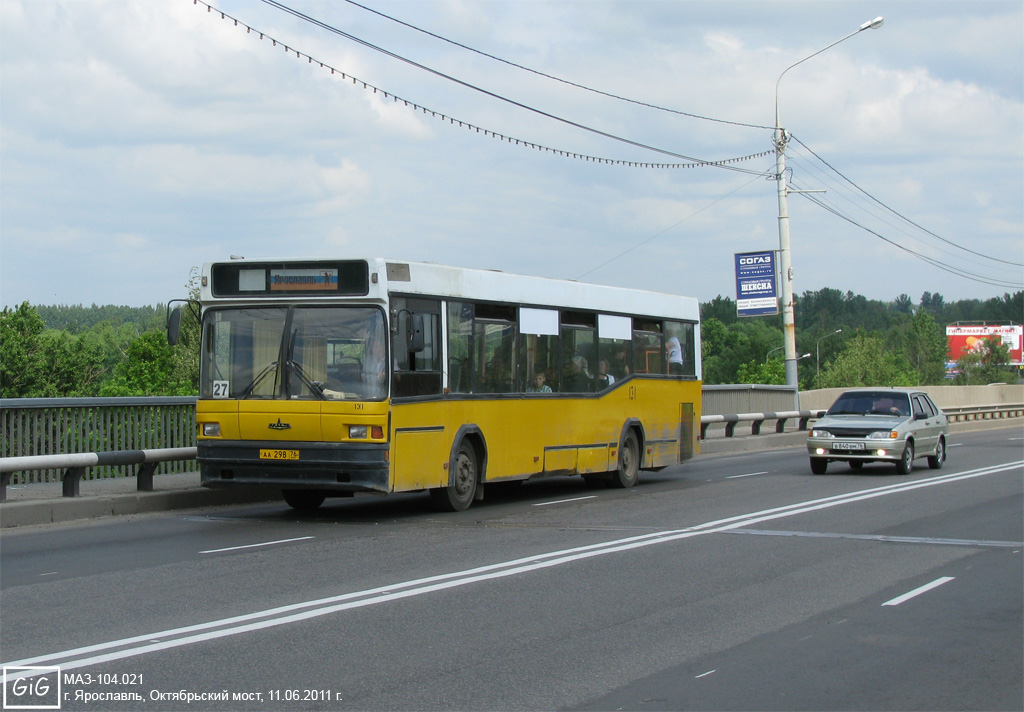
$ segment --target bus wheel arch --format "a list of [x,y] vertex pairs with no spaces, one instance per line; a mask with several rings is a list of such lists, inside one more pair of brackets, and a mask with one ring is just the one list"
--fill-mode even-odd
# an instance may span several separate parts
[[469,508],[474,499],[481,498],[481,487],[486,469],[486,443],[478,427],[463,425],[454,438],[449,461],[447,485],[428,491],[435,507],[443,511],[463,511]]

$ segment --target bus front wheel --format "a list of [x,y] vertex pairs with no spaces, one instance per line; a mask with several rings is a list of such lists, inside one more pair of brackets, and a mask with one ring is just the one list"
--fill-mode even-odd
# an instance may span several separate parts
[[450,465],[450,480],[447,486],[430,490],[430,496],[434,506],[443,511],[463,511],[469,508],[475,496],[477,486],[478,470],[476,454],[474,449],[468,442],[462,442]]
[[619,450],[618,467],[611,480],[612,487],[625,488],[631,487],[638,483],[640,455],[638,441],[635,433],[631,430],[627,433]]

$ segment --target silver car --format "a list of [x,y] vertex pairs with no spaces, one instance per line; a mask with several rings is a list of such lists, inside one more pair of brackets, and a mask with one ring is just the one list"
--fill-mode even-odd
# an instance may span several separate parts
[[813,474],[825,474],[829,462],[845,461],[855,470],[869,462],[893,462],[900,474],[910,474],[915,458],[926,457],[932,470],[941,468],[946,458],[946,441],[949,429],[947,417],[925,392],[911,389],[865,388],[844,392],[829,409],[826,414],[813,425],[806,444]]

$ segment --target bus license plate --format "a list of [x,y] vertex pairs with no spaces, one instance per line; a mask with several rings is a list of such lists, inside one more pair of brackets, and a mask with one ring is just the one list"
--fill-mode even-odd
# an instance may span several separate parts
[[290,449],[260,449],[259,454],[260,459],[281,460],[299,460],[299,451]]
[[832,450],[864,450],[865,446],[864,443],[854,442],[837,442],[832,445]]

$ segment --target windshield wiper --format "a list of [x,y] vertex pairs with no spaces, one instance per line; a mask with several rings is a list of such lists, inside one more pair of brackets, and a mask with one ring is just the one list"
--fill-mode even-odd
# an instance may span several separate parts
[[311,392],[318,396],[321,400],[326,400],[322,384],[309,378],[305,373],[301,365],[297,362],[289,360],[285,363],[289,367],[298,375],[303,384],[307,386]]
[[266,376],[270,371],[276,369],[279,361],[272,361],[254,377],[253,381],[239,394],[238,399],[246,399],[258,385]]

